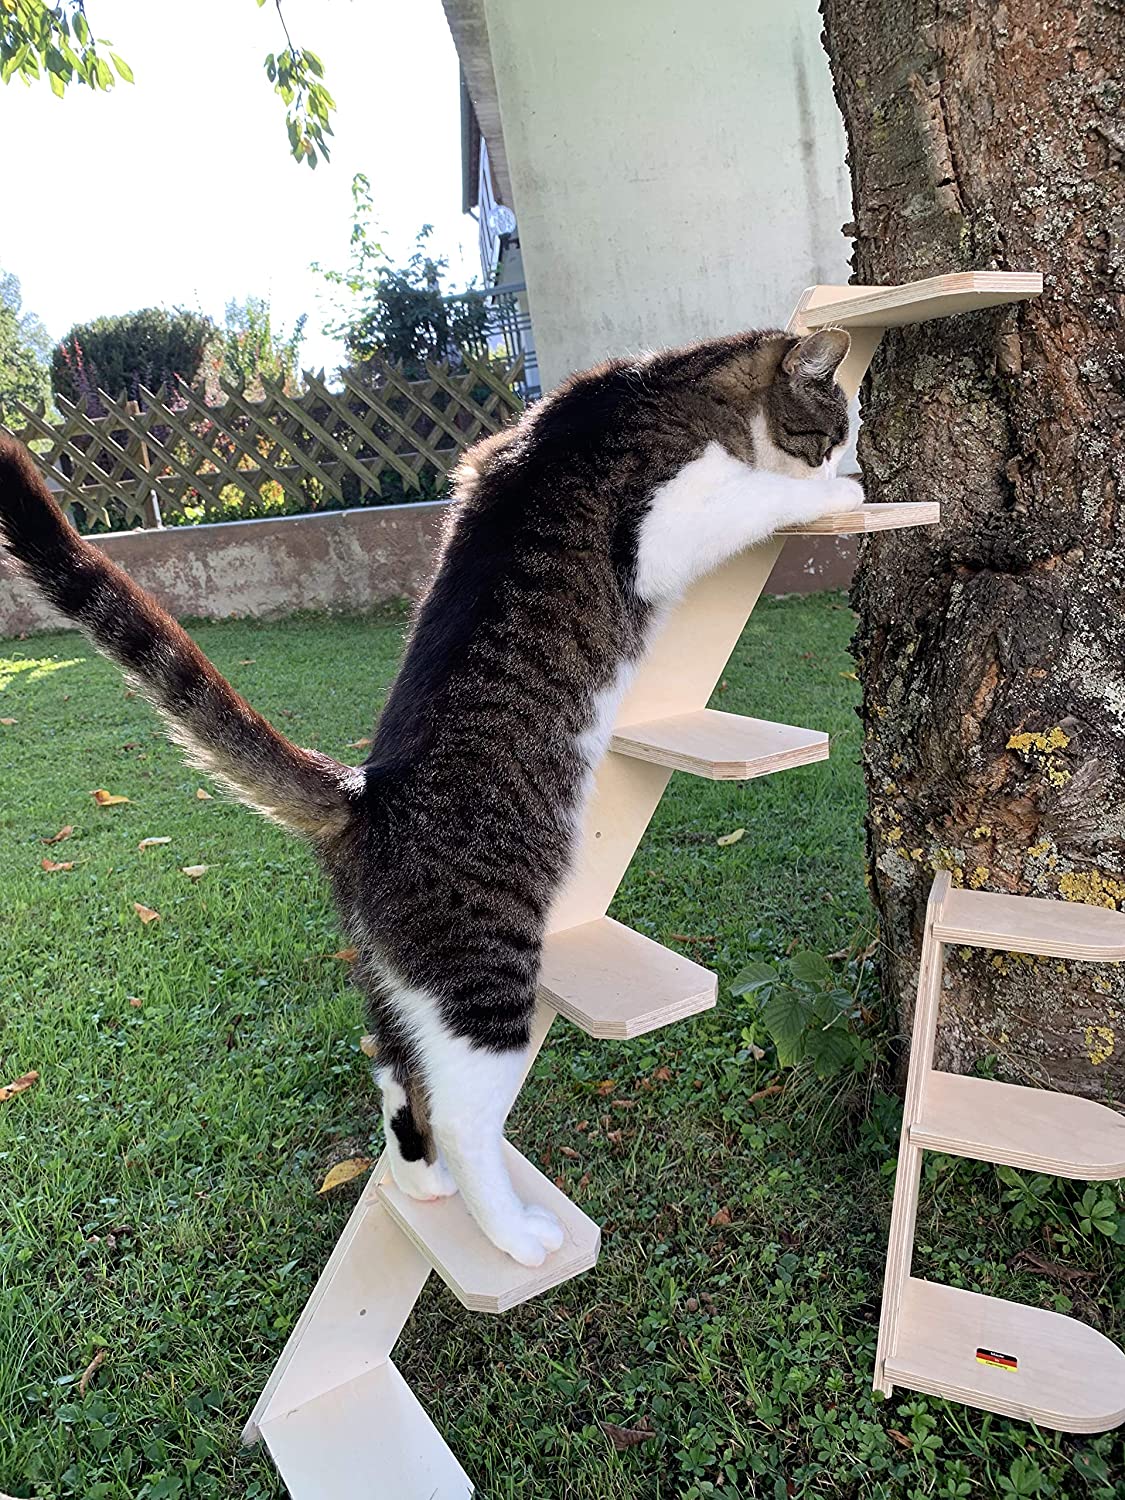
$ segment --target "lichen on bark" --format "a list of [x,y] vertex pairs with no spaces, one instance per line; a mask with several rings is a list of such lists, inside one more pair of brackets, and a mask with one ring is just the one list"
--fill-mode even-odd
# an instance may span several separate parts
[[[961,269],[1042,270],[1044,296],[1020,306],[887,332],[864,389],[860,457],[871,501],[941,500],[941,527],[885,534],[866,543],[852,594],[859,618],[854,647],[861,679],[871,887],[882,928],[885,985],[906,1029],[912,1010],[922,916],[934,871],[948,867],[958,884],[1125,908],[1125,396],[1125,179],[1123,175],[1125,15],[1118,0],[822,0],[825,40],[848,136],[855,203],[855,281],[894,283]],[[943,1006],[938,1064],[964,1070],[992,1054],[1005,1075],[1108,1098],[1125,1096],[1125,969],[954,951]]]

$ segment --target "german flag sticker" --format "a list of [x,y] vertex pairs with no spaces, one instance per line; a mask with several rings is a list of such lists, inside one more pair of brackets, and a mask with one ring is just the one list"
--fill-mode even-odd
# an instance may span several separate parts
[[1014,1356],[983,1348],[978,1347],[976,1351],[976,1361],[990,1367],[1014,1371],[1018,1370],[1018,1359]]

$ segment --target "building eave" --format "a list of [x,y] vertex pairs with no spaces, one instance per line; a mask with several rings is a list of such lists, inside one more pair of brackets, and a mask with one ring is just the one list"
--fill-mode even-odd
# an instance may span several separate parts
[[[441,0],[460,62],[466,86],[481,135],[486,143],[496,194],[499,201],[514,207],[502,128],[484,0]],[[463,147],[467,134],[463,129]],[[463,160],[463,169],[467,171],[467,165]]]

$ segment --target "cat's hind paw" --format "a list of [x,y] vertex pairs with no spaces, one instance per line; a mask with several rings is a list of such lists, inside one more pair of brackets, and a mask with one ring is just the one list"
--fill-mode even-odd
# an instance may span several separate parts
[[561,1223],[551,1212],[537,1205],[521,1206],[520,1212],[489,1236],[496,1245],[520,1264],[530,1268],[536,1268],[543,1264],[549,1254],[559,1249],[563,1243],[564,1233]]
[[398,1152],[392,1152],[390,1162],[392,1176],[396,1185],[405,1195],[422,1202],[433,1201],[451,1196],[457,1192],[457,1185],[440,1157],[429,1165],[423,1160],[405,1161]]

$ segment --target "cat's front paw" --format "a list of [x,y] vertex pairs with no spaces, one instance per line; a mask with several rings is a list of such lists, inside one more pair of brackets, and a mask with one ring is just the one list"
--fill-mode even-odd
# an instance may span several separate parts
[[520,1212],[502,1225],[495,1227],[490,1237],[497,1246],[520,1264],[530,1268],[536,1268],[543,1264],[547,1256],[560,1248],[564,1239],[564,1232],[561,1224],[554,1214],[537,1205],[521,1205]]
[[864,492],[860,484],[852,478],[836,476],[829,481],[829,511],[850,511],[860,508],[865,502]]

